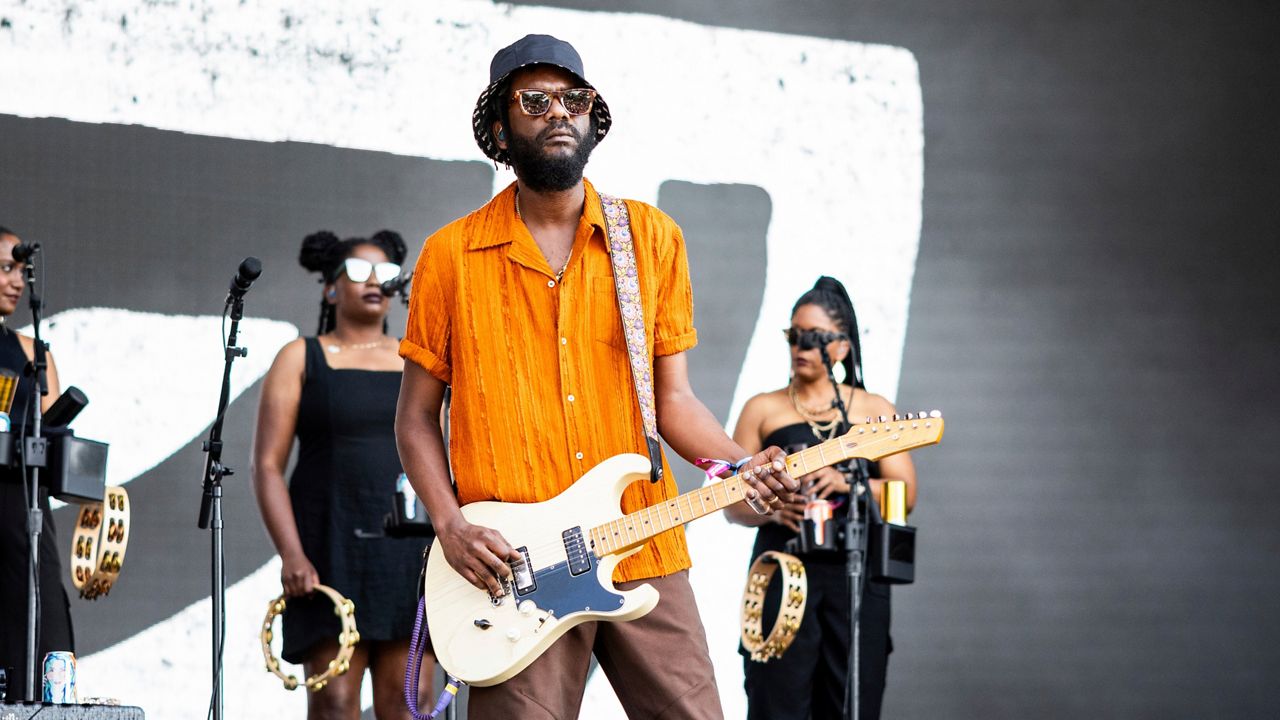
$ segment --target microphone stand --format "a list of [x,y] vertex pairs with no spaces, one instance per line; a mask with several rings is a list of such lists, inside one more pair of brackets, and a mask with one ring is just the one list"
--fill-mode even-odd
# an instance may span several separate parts
[[40,594],[39,545],[43,527],[43,512],[39,502],[40,468],[46,466],[47,442],[41,435],[43,414],[40,400],[48,394],[46,347],[41,338],[41,314],[43,303],[38,293],[35,269],[35,256],[40,246],[33,243],[31,256],[26,260],[24,272],[29,291],[29,304],[33,318],[34,336],[33,360],[27,367],[34,377],[29,404],[31,422],[22,449],[22,467],[29,472],[29,497],[28,520],[29,556],[28,560],[29,590],[27,597],[26,682],[24,699],[28,704],[35,701],[35,683],[37,659],[37,634],[40,618],[40,609],[38,599]]
[[[850,645],[848,669],[845,680],[844,717],[850,720],[858,720],[860,713],[860,620],[863,587],[865,582],[867,549],[867,505],[869,494],[869,474],[866,460],[858,458],[853,466],[845,531],[846,569],[851,597],[849,620]],[[846,427],[850,425],[846,407],[843,401],[839,385],[834,376],[833,364],[824,346],[820,346],[821,355],[830,381],[835,391],[835,401]]]
[[212,530],[211,563],[212,587],[212,691],[210,710],[213,720],[223,720],[223,649],[226,617],[225,604],[225,554],[223,545],[222,480],[233,474],[233,470],[222,464],[222,430],[230,393],[230,375],[234,359],[247,356],[247,349],[236,346],[239,321],[243,318],[243,292],[233,292],[228,295],[224,316],[229,309],[231,322],[224,350],[224,369],[216,418],[202,447],[207,454],[203,484],[203,492],[198,521],[199,528]]

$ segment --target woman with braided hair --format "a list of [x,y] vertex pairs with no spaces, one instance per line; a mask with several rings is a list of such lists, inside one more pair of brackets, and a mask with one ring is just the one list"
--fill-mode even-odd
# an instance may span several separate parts
[[[319,273],[323,285],[317,336],[294,340],[280,351],[263,383],[254,450],[253,483],[265,524],[282,561],[281,582],[289,601],[283,620],[283,659],[304,665],[307,677],[324,671],[338,651],[339,622],[327,597],[312,592],[318,582],[330,586],[353,602],[360,639],[349,672],[330,681],[321,692],[308,693],[308,719],[360,717],[360,689],[366,667],[372,672],[375,715],[379,720],[409,718],[401,689],[417,599],[415,583],[426,540],[364,536],[380,532],[401,472],[394,434],[394,419],[403,363],[397,353],[398,340],[386,334],[389,302],[380,285],[398,276],[407,251],[399,234],[384,229],[371,237],[341,240],[328,231],[311,234],[303,242],[299,260],[306,270]],[[295,435],[299,444],[298,461],[287,486],[285,471]]]
[[[826,275],[800,297],[793,308],[790,327],[784,330],[791,353],[791,377],[786,387],[752,397],[743,407],[733,437],[749,453],[774,444],[792,454],[847,432],[840,406],[842,402],[850,422],[896,414],[893,405],[885,398],[867,391],[863,383],[860,340],[856,316],[844,285]],[[748,718],[774,720],[842,717],[850,645],[849,620],[851,605],[843,549],[799,554],[805,565],[808,587],[806,607],[800,629],[784,655],[764,663],[745,658],[745,684],[748,700]],[[758,528],[752,557],[771,550],[786,552],[787,542],[798,535],[806,501],[819,497],[833,502],[838,527],[847,517],[852,479],[835,467],[827,467],[800,478],[801,490],[794,501],[767,515],[759,515],[740,503],[725,510],[730,521]],[[868,581],[864,583],[860,620],[860,718],[873,720],[879,717],[891,644],[889,586]],[[908,510],[914,505],[916,484],[914,466],[905,452],[869,464],[873,491],[887,479],[905,480]],[[827,362],[840,378],[834,386]],[[765,605],[777,608],[776,594]],[[797,688],[811,688],[812,692],[796,692]]]

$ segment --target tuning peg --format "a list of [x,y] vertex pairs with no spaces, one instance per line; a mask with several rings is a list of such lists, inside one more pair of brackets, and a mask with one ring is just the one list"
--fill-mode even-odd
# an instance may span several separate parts
[[865,424],[871,424],[872,422],[872,417],[870,416],[866,416],[865,419]]
[[879,416],[878,417],[878,421],[882,423],[887,422],[887,420],[886,416],[881,415]]
[[913,413],[909,412],[905,414],[905,420],[910,421],[915,419],[915,415]]
[[934,410],[929,413],[929,417],[934,418],[940,418],[943,416],[939,410]]

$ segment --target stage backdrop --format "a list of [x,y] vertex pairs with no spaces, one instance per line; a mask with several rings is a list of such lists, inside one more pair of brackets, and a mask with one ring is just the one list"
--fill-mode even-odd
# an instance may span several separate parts
[[[112,596],[92,604],[73,599],[84,693],[118,696],[161,718],[201,718],[209,666],[208,537],[195,528],[204,435],[216,404],[221,298],[238,261],[252,253],[266,268],[250,295],[226,436],[228,555],[228,715],[235,717],[303,717],[305,702],[262,671],[255,636],[267,600],[279,592],[279,567],[252,500],[247,463],[260,379],[279,346],[314,329],[320,287],[295,262],[301,237],[323,227],[348,236],[390,227],[417,241],[508,184],[470,140],[470,111],[493,51],[528,32],[550,32],[574,42],[617,119],[587,173],[602,189],[658,204],[684,226],[702,344],[690,354],[695,388],[729,426],[746,397],[786,382],[786,349],[776,337],[796,296],[824,272],[848,283],[861,319],[869,385],[907,409],[942,408],[951,423],[943,445],[914,454],[921,474],[919,583],[897,590],[886,714],[893,717],[1257,717],[1273,705],[1277,622],[1264,610],[1276,593],[1277,421],[1265,403],[1276,396],[1275,238],[1279,230],[1275,123],[1276,21],[1261,8],[1165,3],[1153,8],[999,0],[959,3],[754,2],[587,0],[541,5],[251,2],[232,7],[116,2],[0,4],[0,223],[45,246],[46,329],[64,379],[91,396],[78,433],[111,442],[110,482],[128,485],[136,512],[128,565]],[[752,536],[712,517],[690,527],[696,585],[728,718],[743,715],[736,607]],[[593,677],[582,716],[620,717],[607,683]],[[56,512],[65,547],[74,507]],[[699,475],[677,469],[687,488]]]

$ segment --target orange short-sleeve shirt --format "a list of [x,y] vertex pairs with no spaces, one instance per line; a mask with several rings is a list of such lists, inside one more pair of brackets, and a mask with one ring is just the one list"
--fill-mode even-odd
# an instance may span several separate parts
[[[514,183],[478,210],[445,227],[427,239],[416,265],[407,328],[399,353],[451,386],[449,459],[461,505],[482,500],[537,502],[555,497],[598,463],[621,452],[647,453],[614,287],[605,226],[598,194],[585,180],[586,200],[569,263],[560,282],[514,209]],[[676,354],[696,345],[690,280],[683,238],[673,219],[645,203],[628,201],[648,343],[654,356]],[[621,562],[614,578],[620,581],[667,575],[691,566],[682,527],[654,537],[643,550]],[[636,482],[624,492],[622,510],[630,513],[679,494],[669,468],[662,483]]]

